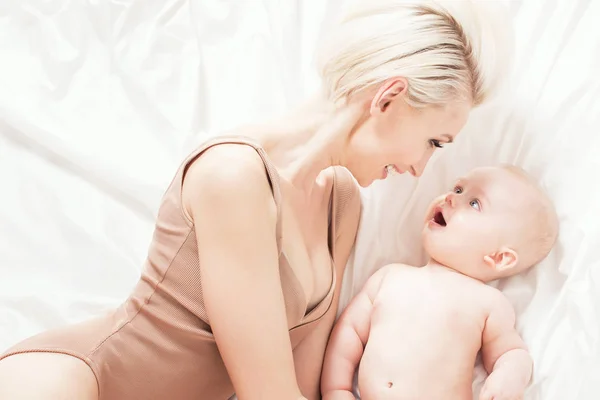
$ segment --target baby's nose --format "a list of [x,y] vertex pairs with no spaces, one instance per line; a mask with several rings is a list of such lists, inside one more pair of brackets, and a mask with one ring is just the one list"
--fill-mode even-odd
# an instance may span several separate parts
[[454,195],[452,194],[448,194],[445,199],[445,202],[451,206],[454,206]]

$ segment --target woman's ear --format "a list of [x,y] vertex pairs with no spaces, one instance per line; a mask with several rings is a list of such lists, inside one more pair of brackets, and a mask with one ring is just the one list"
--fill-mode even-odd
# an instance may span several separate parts
[[408,86],[406,78],[399,77],[401,78],[395,78],[385,81],[379,88],[375,94],[371,103],[370,111],[371,115],[375,115],[383,113],[388,109],[391,102],[397,99],[400,95],[405,93]]

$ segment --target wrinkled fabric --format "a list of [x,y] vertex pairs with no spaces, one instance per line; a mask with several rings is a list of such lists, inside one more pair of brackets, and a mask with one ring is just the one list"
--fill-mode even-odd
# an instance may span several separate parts
[[[0,6],[0,214],[0,349],[48,328],[78,321],[120,304],[136,282],[147,251],[160,198],[182,158],[200,141],[241,123],[259,120],[294,106],[318,87],[313,54],[322,33],[328,30],[344,0],[311,1],[227,0],[167,0],[154,2],[130,0],[75,1],[59,0],[2,0]],[[593,379],[600,373],[599,335],[600,265],[593,248],[600,242],[598,166],[600,114],[600,28],[600,3],[595,0],[547,3],[535,0],[509,2],[516,42],[515,78],[506,82],[508,95],[474,113],[456,143],[437,153],[421,180],[396,175],[363,191],[364,212],[355,253],[349,262],[343,299],[347,300],[376,268],[390,261],[425,262],[418,235],[425,207],[433,197],[450,186],[454,178],[479,165],[512,162],[529,170],[544,186],[556,204],[561,221],[560,240],[550,257],[529,273],[497,284],[517,308],[519,328],[535,359],[535,379],[526,400],[597,399],[600,387]],[[478,365],[473,391],[477,392],[485,375]]]
[[[509,2],[516,39],[514,75],[504,96],[474,112],[456,142],[435,155],[423,176],[418,180],[408,176],[394,176],[363,191],[363,217],[354,254],[346,271],[343,304],[360,288],[369,275],[380,266],[390,262],[403,262],[421,266],[427,259],[420,245],[420,231],[427,206],[434,197],[451,189],[455,179],[477,166],[511,163],[523,167],[537,179],[553,200],[560,219],[560,235],[556,246],[549,257],[528,273],[495,283],[513,303],[517,312],[517,328],[527,343],[534,359],[534,381],[526,393],[525,400],[592,400],[600,397],[600,386],[595,379],[600,373],[600,261],[596,250],[600,239],[600,134],[600,29],[598,25],[600,2],[589,0],[548,4],[540,1]],[[473,386],[474,394],[478,393],[487,374],[478,362]]]

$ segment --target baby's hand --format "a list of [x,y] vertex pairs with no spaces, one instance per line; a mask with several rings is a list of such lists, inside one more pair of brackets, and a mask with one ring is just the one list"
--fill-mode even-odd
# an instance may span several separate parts
[[497,371],[488,376],[480,393],[479,400],[523,400],[525,387],[523,385],[522,380],[521,382],[513,376],[505,371]]

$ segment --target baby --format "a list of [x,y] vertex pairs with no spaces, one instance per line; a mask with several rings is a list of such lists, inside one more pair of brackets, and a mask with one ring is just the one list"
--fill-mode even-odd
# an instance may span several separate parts
[[545,258],[556,240],[558,224],[553,205],[539,187],[521,170],[512,166],[477,168],[458,181],[452,191],[436,199],[430,206],[422,233],[422,242],[431,259],[428,264],[420,268],[397,264],[385,266],[374,273],[344,311],[333,329],[325,356],[322,378],[323,400],[353,399],[353,376],[358,366],[358,389],[362,400],[471,400],[473,373],[477,355],[480,350],[484,367],[489,374],[480,393],[480,400],[521,400],[532,375],[532,360],[522,339],[515,329],[515,314],[511,305],[501,292],[485,283],[519,273]]

